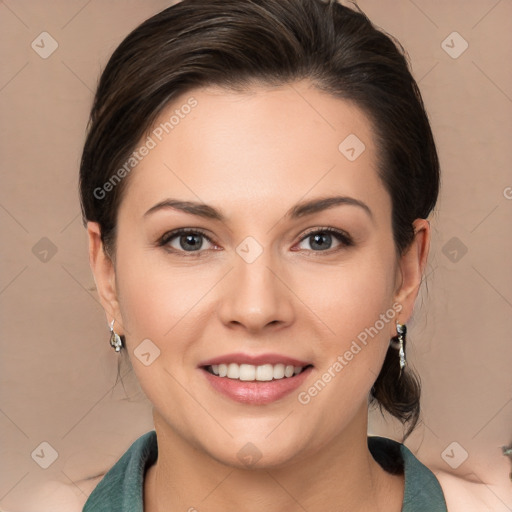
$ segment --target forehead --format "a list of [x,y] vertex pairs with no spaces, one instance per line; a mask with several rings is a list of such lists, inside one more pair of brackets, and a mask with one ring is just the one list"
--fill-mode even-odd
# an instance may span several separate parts
[[[203,201],[225,211],[229,218],[229,207],[257,213],[263,206],[292,204],[307,196],[317,196],[334,192],[355,197],[366,202],[387,201],[387,195],[377,173],[377,158],[372,125],[363,111],[353,104],[320,91],[306,81],[274,88],[259,86],[242,93],[215,87],[195,89],[176,98],[161,114],[149,132],[151,148],[131,172],[123,203],[128,202],[131,209],[146,210],[166,197],[178,197],[184,200]],[[141,140],[138,147],[146,141]]]

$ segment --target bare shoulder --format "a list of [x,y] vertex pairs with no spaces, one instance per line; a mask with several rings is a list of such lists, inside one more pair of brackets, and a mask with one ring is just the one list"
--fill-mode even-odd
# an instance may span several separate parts
[[452,473],[437,469],[431,469],[437,478],[443,490],[447,506],[448,512],[509,512],[512,501],[512,494],[510,489],[499,489],[495,486],[480,482],[476,482],[456,476]]
[[89,495],[103,477],[103,474],[94,478],[84,480],[73,483],[64,483],[60,481],[52,480],[46,481],[35,487],[31,493],[23,501],[15,505],[9,512],[45,512],[82,512],[83,507]]

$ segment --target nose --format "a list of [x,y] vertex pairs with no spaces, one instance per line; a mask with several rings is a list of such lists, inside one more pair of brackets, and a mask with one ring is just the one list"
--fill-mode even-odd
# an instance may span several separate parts
[[265,250],[252,262],[236,254],[234,258],[234,267],[229,273],[220,292],[218,314],[223,324],[232,329],[237,326],[252,334],[279,329],[291,324],[295,314],[293,304],[294,293],[290,286],[288,272],[276,260],[269,251]]

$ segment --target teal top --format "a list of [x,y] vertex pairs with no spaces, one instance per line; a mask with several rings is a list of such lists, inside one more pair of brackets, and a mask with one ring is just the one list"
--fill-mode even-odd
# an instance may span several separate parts
[[[82,512],[143,512],[143,500],[144,478],[147,469],[156,462],[158,454],[156,430],[152,430],[139,437],[107,473],[95,488],[84,505]],[[398,442],[387,438],[376,436],[368,436],[368,442],[369,450],[376,461],[387,471],[394,474],[405,473],[405,488],[402,512],[448,512],[442,489],[435,475],[415,457],[413,453],[404,445]]]

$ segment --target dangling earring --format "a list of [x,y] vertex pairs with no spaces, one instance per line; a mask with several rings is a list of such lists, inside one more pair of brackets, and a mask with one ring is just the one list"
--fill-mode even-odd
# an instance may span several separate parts
[[114,322],[114,320],[111,321],[110,328],[111,333],[110,340],[110,345],[114,348],[116,352],[119,352],[123,346],[123,343],[120,336],[116,333],[115,332],[113,328]]
[[398,335],[392,339],[390,344],[395,348],[399,349],[399,358],[400,372],[399,376],[401,376],[403,368],[406,366],[405,350],[406,338],[406,334],[407,330],[405,324],[401,324],[397,322],[396,326]]

